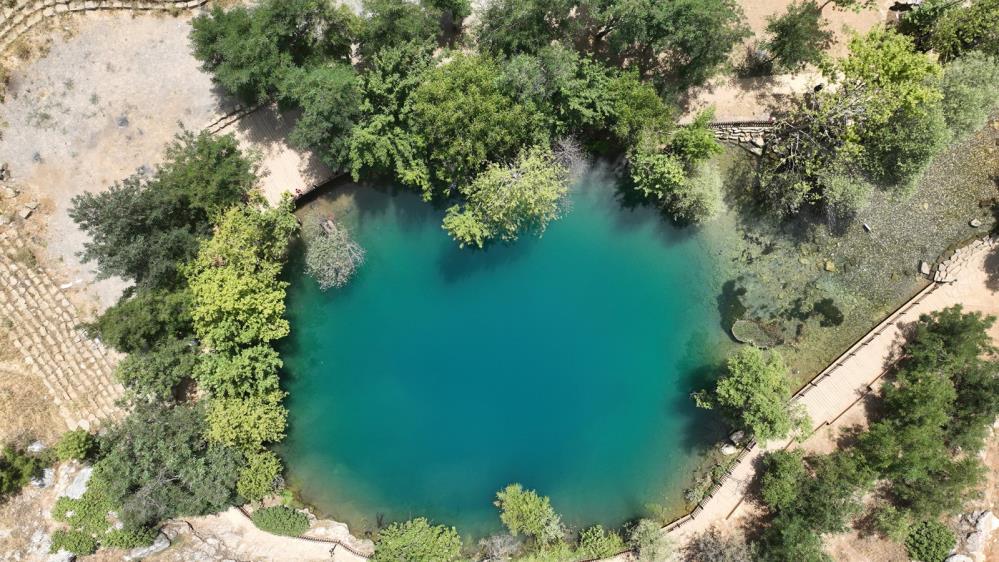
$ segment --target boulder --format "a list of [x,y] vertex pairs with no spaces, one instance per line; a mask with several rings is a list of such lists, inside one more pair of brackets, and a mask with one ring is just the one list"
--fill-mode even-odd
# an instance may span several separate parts
[[64,495],[72,499],[79,499],[83,495],[87,488],[88,483],[92,473],[92,467],[83,467],[66,489]]
[[32,454],[36,454],[40,453],[46,449],[45,445],[39,441],[34,441],[26,448],[27,452]]
[[46,558],[47,562],[72,562],[76,560],[76,555],[70,552],[63,549],[60,549],[57,553],[51,554]]
[[960,554],[952,554],[945,559],[945,562],[974,562],[972,558],[966,555]]
[[721,447],[721,452],[725,455],[729,456],[734,454],[738,452],[739,448],[731,444],[727,443]]
[[739,430],[732,433],[729,437],[730,441],[734,444],[738,444],[742,442],[745,438],[745,433],[743,430]]
[[836,271],[836,267],[834,263],[830,260],[826,260],[824,264],[824,270],[827,272],[834,272]]
[[15,188],[8,186],[4,186],[2,189],[3,196],[8,199],[17,198],[18,192]]
[[765,142],[763,138],[759,136],[753,136],[751,143],[757,147],[762,148],[765,146]]
[[969,221],[969,226],[973,227],[974,228],[978,228],[982,226],[982,221],[976,218],[973,219]]
[[140,560],[166,550],[171,544],[170,540],[165,534],[160,533],[152,544],[148,546],[133,549],[129,551],[123,556],[123,560],[127,562],[135,560]]
[[18,212],[18,216],[22,219],[26,219],[30,217],[33,212],[33,210],[27,207],[22,207]]
[[924,261],[920,261],[919,268],[919,272],[924,275],[930,275],[932,267],[928,262]]

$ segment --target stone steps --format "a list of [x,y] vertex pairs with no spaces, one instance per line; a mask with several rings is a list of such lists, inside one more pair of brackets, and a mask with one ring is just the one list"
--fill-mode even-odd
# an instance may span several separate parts
[[45,271],[17,263],[14,257],[25,245],[14,230],[0,234],[0,315],[5,319],[13,345],[27,365],[37,373],[49,391],[60,414],[70,428],[93,428],[104,420],[120,417],[124,412],[116,403],[125,390],[115,381],[113,372],[118,356],[98,342],[89,338],[78,328],[81,322],[78,312],[63,292]]

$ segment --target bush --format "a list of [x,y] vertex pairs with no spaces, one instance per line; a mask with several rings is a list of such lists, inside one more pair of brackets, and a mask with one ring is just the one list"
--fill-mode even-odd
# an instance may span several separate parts
[[771,510],[778,511],[792,506],[798,499],[800,492],[800,486],[807,476],[803,451],[799,450],[789,451],[780,450],[768,453],[764,458],[764,469],[761,479],[761,495],[764,502]]
[[993,58],[978,52],[971,52],[947,65],[944,70],[941,86],[944,95],[943,104],[944,115],[949,128],[956,138],[961,139],[984,126],[990,113],[999,106],[999,63]]
[[247,463],[240,473],[236,488],[238,493],[244,498],[251,501],[258,501],[274,491],[276,481],[280,477],[282,468],[280,459],[272,451],[262,451],[247,456]]
[[87,459],[93,451],[96,444],[95,437],[83,429],[76,429],[63,434],[55,446],[55,451],[57,458],[61,461],[75,460],[82,461]]
[[461,540],[455,528],[438,525],[431,525],[426,518],[418,518],[402,523],[393,523],[380,532],[376,544],[375,553],[371,560],[375,562],[449,562],[458,558],[461,550]]
[[500,519],[514,537],[523,534],[533,538],[540,545],[547,545],[561,539],[564,534],[564,530],[560,517],[553,508],[548,497],[539,495],[533,490],[524,490],[520,484],[512,484],[497,493],[496,505],[501,511]]
[[55,553],[61,550],[65,550],[74,554],[84,556],[92,554],[96,552],[98,544],[96,539],[91,535],[81,531],[60,529],[52,532],[50,552]]
[[0,499],[10,494],[15,493],[25,486],[31,478],[40,472],[44,464],[37,458],[10,446],[4,447],[0,456]]
[[582,531],[580,535],[579,544],[577,551],[578,556],[585,559],[601,559],[609,557],[619,553],[625,550],[624,542],[616,532],[610,531],[605,531],[602,526],[597,525]]
[[627,545],[637,552],[639,562],[656,562],[660,560],[668,559],[672,551],[672,545],[670,540],[661,530],[661,525],[654,521],[647,519],[641,519],[629,530]]
[[938,521],[932,520],[921,522],[914,526],[910,532],[905,542],[909,557],[920,562],[939,562],[945,559],[956,544],[956,537],[952,530]]
[[896,542],[903,543],[908,536],[911,525],[910,517],[907,511],[898,509],[894,506],[890,504],[886,504],[877,508],[874,512],[872,517],[872,521],[874,529],[884,536]]
[[310,526],[308,518],[305,514],[284,506],[274,506],[260,509],[253,512],[251,519],[256,526],[264,531],[279,535],[292,536],[299,536],[308,530]]

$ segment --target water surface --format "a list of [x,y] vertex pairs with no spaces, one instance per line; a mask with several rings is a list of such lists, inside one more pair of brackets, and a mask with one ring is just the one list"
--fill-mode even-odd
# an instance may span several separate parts
[[340,187],[304,213],[335,208],[367,251],[367,262],[348,288],[323,293],[301,273],[300,261],[291,262],[288,307],[293,332],[283,345],[291,426],[283,449],[294,485],[325,513],[360,527],[422,515],[456,526],[465,535],[483,535],[500,526],[492,501],[496,490],[513,481],[546,493],[569,523],[617,525],[648,510],[648,505],[677,503],[697,452],[719,431],[710,414],[695,409],[687,395],[706,381],[724,340],[715,303],[717,285],[708,245],[694,229],[676,230],[651,209],[624,209],[606,173],[592,172],[573,188],[571,209],[539,239],[527,238],[483,251],[459,250],[440,227],[441,213],[408,192],[394,195],[371,188]]

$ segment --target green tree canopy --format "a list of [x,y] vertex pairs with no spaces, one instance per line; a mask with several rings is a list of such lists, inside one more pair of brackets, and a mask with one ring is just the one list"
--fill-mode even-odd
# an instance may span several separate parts
[[948,127],[956,139],[962,139],[985,125],[989,115],[999,107],[999,60],[978,52],[971,52],[945,65],[941,86],[943,97],[943,113]]
[[192,23],[191,39],[195,57],[203,63],[204,69],[212,74],[215,81],[232,94],[251,104],[262,102],[275,94],[285,74],[291,67],[324,60],[349,61],[351,46],[357,39],[361,26],[360,20],[348,7],[325,0],[266,0],[254,8],[236,7],[225,12],[217,6],[210,13],[196,17]]
[[533,490],[526,490],[519,484],[512,484],[497,493],[496,505],[500,510],[500,519],[513,536],[525,535],[534,539],[539,546],[549,545],[561,540],[565,532],[561,519],[552,506],[548,497],[539,495]]
[[781,357],[776,352],[766,353],[754,347],[744,347],[728,358],[724,375],[718,380],[712,397],[697,396],[700,407],[717,407],[738,427],[748,430],[761,442],[786,437],[808,423],[806,415],[788,404],[791,394],[787,369]]
[[450,207],[442,223],[446,231],[463,245],[473,245],[480,248],[491,239],[514,240],[523,232],[543,233],[548,223],[560,215],[568,190],[568,173],[566,167],[557,162],[550,149],[537,147],[524,151],[510,167],[492,164],[469,184],[458,189],[465,198],[465,205]]
[[116,275],[135,282],[139,289],[173,287],[181,280],[177,268],[196,254],[199,241],[210,233],[212,218],[223,209],[244,199],[255,185],[255,165],[241,153],[232,135],[216,136],[203,132],[198,134],[183,132],[166,148],[165,161],[150,175],[140,172],[102,192],[81,194],[73,198],[69,215],[91,238],[84,246],[83,261],[96,261],[99,278],[105,278]]
[[112,507],[120,506],[119,516],[128,528],[148,526],[171,517],[203,514],[220,511],[233,504],[236,499],[235,486],[242,455],[235,449],[210,443],[204,436],[205,425],[202,407],[183,405],[168,407],[140,403],[124,420],[108,429],[100,440],[101,448],[91,482],[106,494]]
[[360,36],[361,52],[368,59],[383,48],[394,47],[410,41],[431,42],[436,39],[440,31],[441,10],[429,2],[414,2],[407,0],[364,0],[362,5],[365,18]]
[[441,525],[432,525],[426,518],[417,518],[401,523],[394,523],[379,532],[372,560],[376,562],[449,562],[459,558],[461,551],[461,540],[455,528]]
[[[410,96],[408,121],[410,130],[419,132],[423,142],[426,166],[445,190],[471,181],[488,163],[514,159],[522,147],[547,143],[546,134],[541,125],[543,121],[533,108],[519,104],[500,91],[495,78],[500,72],[498,64],[487,57],[456,54],[451,61],[431,70]],[[434,193],[431,184],[419,185],[428,199]]]
[[213,237],[202,245],[196,258],[186,270],[194,300],[192,314],[196,334],[209,349],[228,352],[238,347],[266,343],[285,336],[289,330],[288,322],[283,317],[286,282],[278,279],[290,236],[297,228],[297,222],[290,210],[290,202],[276,208],[263,210],[247,206],[234,207],[223,215]]
[[280,86],[280,98],[283,104],[300,108],[301,112],[289,137],[292,142],[302,147],[315,149],[325,164],[336,171],[348,167],[348,150],[350,133],[360,116],[362,99],[359,79],[353,69],[347,64],[335,64],[328,66],[289,69],[285,74]]
[[832,43],[832,32],[826,27],[821,8],[814,0],[802,0],[789,5],[783,14],[768,17],[766,31],[770,37],[764,42],[763,47],[770,55],[773,62],[782,70],[793,71],[807,64],[817,64],[821,61],[825,51]]

